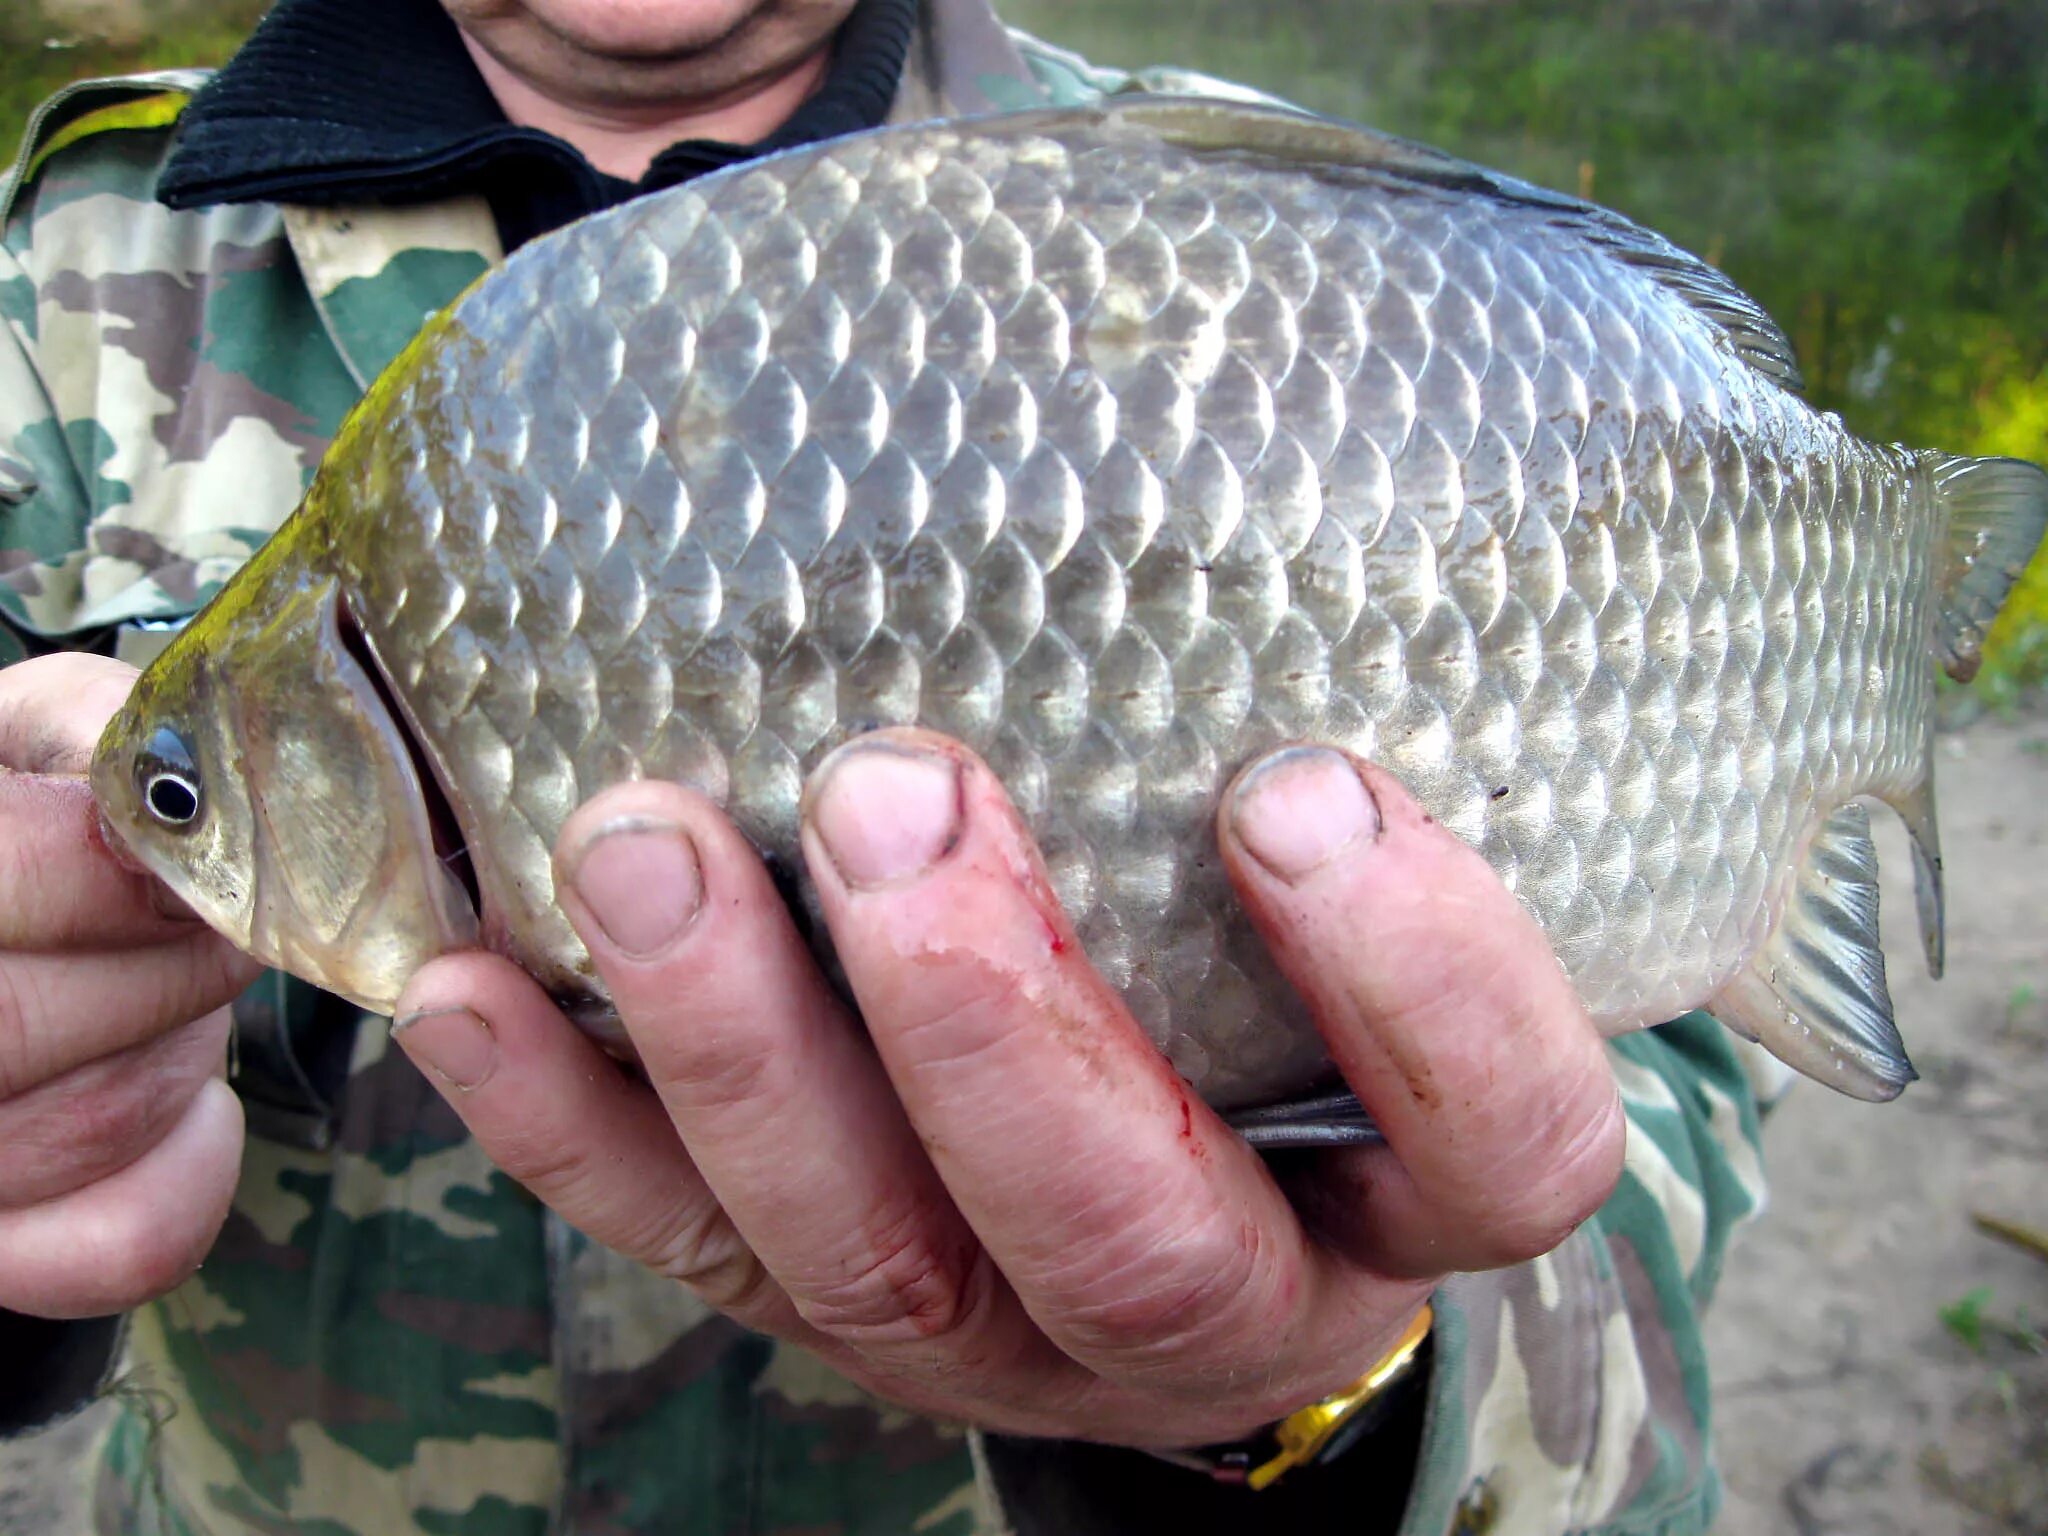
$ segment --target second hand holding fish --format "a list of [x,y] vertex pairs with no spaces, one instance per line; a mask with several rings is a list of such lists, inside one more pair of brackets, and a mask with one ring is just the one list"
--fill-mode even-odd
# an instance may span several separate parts
[[689,1286],[742,1324],[798,1342],[890,1401],[1002,1430],[1167,1449],[1236,1438],[1350,1382],[1388,1349],[1443,1273],[1507,1265],[1550,1250],[1604,1201],[1621,1169],[1625,1124],[1601,1039],[1537,928],[1476,852],[1426,816],[1391,777],[1333,751],[1293,748],[1255,762],[1224,797],[1218,835],[1236,890],[1389,1144],[1323,1152],[1277,1177],[1168,1066],[1075,942],[1024,826],[987,766],[947,738],[901,730],[859,739],[820,765],[806,792],[802,849],[872,1044],[818,969],[758,855],[707,799],[673,784],[642,782],[603,791],[569,818],[556,851],[566,908],[611,988],[648,1080],[634,1080],[561,1015],[534,981],[507,960],[478,952],[432,960],[405,989],[396,1039],[426,1068],[493,1159],[580,1230]]

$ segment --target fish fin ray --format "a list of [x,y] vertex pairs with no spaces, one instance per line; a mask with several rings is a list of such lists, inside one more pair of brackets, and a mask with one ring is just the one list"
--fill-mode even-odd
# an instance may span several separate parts
[[1289,108],[1200,98],[1130,96],[1111,99],[1096,110],[1123,117],[1174,144],[1199,152],[1260,156],[1354,170],[1433,187],[1480,194],[1524,208],[1646,274],[1719,329],[1747,365],[1790,391],[1804,387],[1791,341],[1762,305],[1715,267],[1612,210],[1474,164],[1417,143],[1337,120],[1317,118]]
[[1853,803],[1836,810],[1820,828],[1806,852],[1784,914],[1759,953],[1709,1004],[1709,1010],[1793,1068],[1856,1098],[1872,1101],[1892,1100],[1916,1075],[1895,1025],[1878,932],[1877,862],[1867,810]]
[[1385,1139],[1354,1093],[1344,1087],[1325,1091],[1312,1091],[1275,1104],[1227,1112],[1224,1118],[1251,1146],[1262,1151],[1325,1146],[1372,1145]]
[[1936,650],[1943,668],[1958,681],[1969,681],[1979,668],[1984,637],[2009,592],[2048,530],[2048,473],[2028,461],[2006,458],[1972,458],[1940,455],[1932,462],[1935,502],[1946,514],[1946,543],[1937,581]]
[[1922,780],[1911,790],[1883,797],[1901,817],[1910,835],[1914,864],[1916,910],[1929,974],[1938,979],[1943,975],[1945,959],[1945,900],[1940,836],[1935,807],[1934,774],[1931,751]]

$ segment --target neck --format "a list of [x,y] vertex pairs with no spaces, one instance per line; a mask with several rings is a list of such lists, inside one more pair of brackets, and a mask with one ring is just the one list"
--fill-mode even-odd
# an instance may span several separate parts
[[638,181],[662,151],[681,141],[701,138],[742,145],[757,142],[781,127],[826,78],[831,58],[830,40],[771,75],[742,82],[712,96],[655,103],[561,100],[542,91],[463,31],[463,41],[484,81],[511,122],[540,129],[570,143],[601,172],[630,181]]

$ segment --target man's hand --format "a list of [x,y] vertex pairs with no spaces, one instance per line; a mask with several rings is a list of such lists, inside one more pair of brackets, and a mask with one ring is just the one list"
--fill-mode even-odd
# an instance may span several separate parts
[[1476,854],[1422,814],[1393,779],[1331,751],[1293,749],[1257,763],[1227,795],[1219,820],[1223,853],[1245,903],[1389,1144],[1312,1157],[1289,1189],[1170,1070],[1075,943],[1024,829],[991,772],[952,742],[897,731],[856,742],[823,765],[807,794],[803,846],[868,1031],[833,998],[749,844],[704,799],[668,784],[608,790],[572,816],[557,851],[562,897],[615,996],[652,1087],[617,1069],[513,966],[479,954],[435,961],[406,990],[398,1039],[435,1077],[493,1159],[583,1231],[692,1288],[742,1323],[805,1345],[872,1390],[912,1407],[1008,1431],[1162,1447],[1232,1439],[1349,1383],[1384,1352],[1443,1273],[1510,1264],[1549,1250],[1602,1202],[1621,1169],[1625,1125],[1601,1043],[1540,933]]
[[160,883],[120,862],[101,839],[96,808],[83,775],[98,734],[133,684],[134,669],[96,656],[61,655],[0,669],[0,1307],[44,1317],[86,1317],[124,1310],[172,1287],[194,1270],[224,1221],[237,1175],[242,1133],[240,1106],[224,1082],[227,1005],[259,969],[194,918]]

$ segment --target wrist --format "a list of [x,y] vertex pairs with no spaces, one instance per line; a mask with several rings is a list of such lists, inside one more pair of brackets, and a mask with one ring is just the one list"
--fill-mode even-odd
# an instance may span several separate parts
[[1264,1491],[1297,1467],[1327,1465],[1374,1431],[1420,1390],[1427,1377],[1433,1309],[1425,1302],[1384,1356],[1359,1378],[1337,1392],[1302,1407],[1242,1440],[1178,1451],[1149,1453],[1161,1460],[1202,1472],[1217,1482]]
[[[1407,1514],[1421,1459],[1436,1351],[1426,1337],[1399,1380],[1390,1382],[1314,1459],[1255,1492],[1243,1475],[1219,1481],[1208,1464],[1183,1453],[1162,1453],[1088,1441],[1029,1438],[986,1432],[977,1436],[994,1501],[1016,1536],[1124,1536],[1133,1531],[1168,1530],[1183,1536],[1240,1536],[1248,1529],[1345,1531],[1347,1536],[1397,1536]],[[1273,1443],[1270,1430],[1244,1442],[1262,1451]]]

